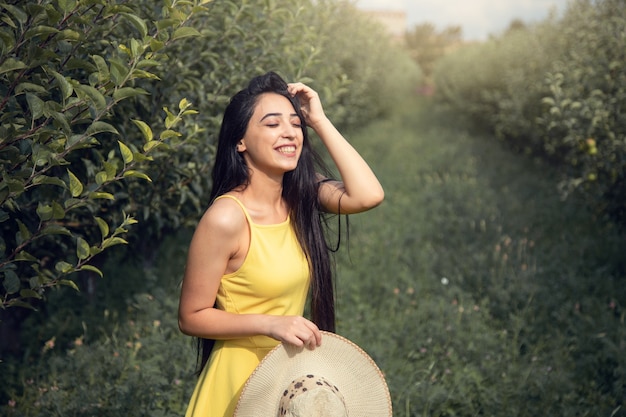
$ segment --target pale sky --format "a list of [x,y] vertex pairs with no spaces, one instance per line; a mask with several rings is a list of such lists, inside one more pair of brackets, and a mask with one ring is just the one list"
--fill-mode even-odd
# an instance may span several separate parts
[[464,40],[485,40],[491,34],[497,35],[506,29],[512,20],[517,18],[527,23],[537,22],[546,18],[552,8],[560,16],[566,8],[569,0],[353,0],[357,7],[367,10],[380,10],[403,11],[407,12],[407,22],[409,31],[415,25],[425,23],[433,23],[438,30],[451,26],[461,26]]

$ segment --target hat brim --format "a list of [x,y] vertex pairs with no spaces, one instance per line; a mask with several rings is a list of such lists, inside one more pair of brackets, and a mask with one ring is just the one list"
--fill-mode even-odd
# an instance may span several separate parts
[[358,346],[344,337],[328,332],[322,332],[322,345],[312,350],[297,347],[287,344],[280,344],[270,351],[247,380],[235,410],[234,417],[273,417],[277,415],[280,399],[284,391],[294,379],[310,374],[323,377],[336,386],[344,398],[350,417],[392,417],[392,404],[388,388],[384,376],[374,361]]

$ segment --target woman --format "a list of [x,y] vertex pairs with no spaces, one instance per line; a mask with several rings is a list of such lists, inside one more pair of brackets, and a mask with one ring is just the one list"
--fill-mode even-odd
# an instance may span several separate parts
[[[237,93],[226,108],[219,136],[209,208],[200,220],[190,245],[179,307],[179,325],[182,332],[203,340],[200,376],[187,411],[187,417],[221,417],[232,416],[243,385],[263,357],[280,342],[313,349],[322,343],[320,330],[334,331],[334,302],[330,260],[320,216],[322,212],[342,214],[358,213],[377,206],[383,199],[382,187],[368,165],[336,129],[325,115],[317,93],[302,83],[287,84],[274,72],[252,79],[247,88]],[[343,181],[329,180],[316,171],[316,159],[307,135],[307,125],[317,133],[337,167]],[[309,287],[311,291],[311,320],[302,317]]]

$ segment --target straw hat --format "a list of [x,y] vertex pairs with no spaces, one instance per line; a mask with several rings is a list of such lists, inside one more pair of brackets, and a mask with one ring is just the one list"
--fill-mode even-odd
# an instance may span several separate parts
[[279,344],[264,358],[246,382],[234,413],[235,417],[392,417],[391,399],[383,374],[372,359],[358,346],[344,337],[328,332],[323,332],[322,345],[312,350],[287,344]]

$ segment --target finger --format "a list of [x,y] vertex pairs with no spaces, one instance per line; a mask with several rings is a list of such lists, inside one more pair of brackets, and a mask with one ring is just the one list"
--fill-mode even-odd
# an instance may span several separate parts
[[315,336],[312,333],[308,335],[308,337],[303,342],[304,346],[308,349],[310,350],[314,350],[317,346],[317,344]]
[[320,346],[321,344],[322,339],[322,335],[318,327],[315,323],[308,321],[307,324],[308,327],[311,332],[311,338],[310,340],[312,347]]
[[288,90],[290,93],[291,94],[295,96],[297,93],[303,90],[304,84],[300,83],[292,83],[288,84]]

